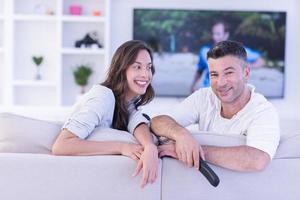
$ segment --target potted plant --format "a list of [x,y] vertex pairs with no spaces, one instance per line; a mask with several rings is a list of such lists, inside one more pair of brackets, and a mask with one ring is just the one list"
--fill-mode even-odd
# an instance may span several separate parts
[[38,56],[40,57],[36,56],[32,56],[32,59],[37,68],[35,79],[37,80],[41,80],[40,66],[42,63],[44,58],[42,57],[44,56]]
[[73,73],[76,84],[80,86],[81,88],[81,94],[84,94],[85,92],[85,87],[88,83],[88,80],[90,76],[93,72],[91,68],[87,65],[83,65],[83,64],[79,66],[73,71]]

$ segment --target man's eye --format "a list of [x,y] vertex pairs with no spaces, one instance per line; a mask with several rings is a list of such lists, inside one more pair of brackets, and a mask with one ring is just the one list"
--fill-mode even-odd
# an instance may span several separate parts
[[233,72],[229,71],[229,72],[224,73],[227,75],[233,74]]

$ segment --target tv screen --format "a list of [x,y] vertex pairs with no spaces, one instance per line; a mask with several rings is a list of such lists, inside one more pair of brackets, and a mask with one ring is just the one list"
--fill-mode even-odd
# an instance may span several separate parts
[[155,91],[158,96],[187,96],[199,88],[209,86],[209,76],[206,58],[206,54],[210,47],[215,43],[227,39],[242,42],[247,52],[247,59],[250,64],[251,70],[249,83],[256,87],[256,91],[261,93],[268,98],[282,98],[284,94],[285,48],[286,20],[286,12],[242,11],[200,10],[149,9],[134,9],[133,30],[133,38],[145,41],[151,46],[154,51],[154,64],[156,68],[156,72],[153,80],[153,84]]

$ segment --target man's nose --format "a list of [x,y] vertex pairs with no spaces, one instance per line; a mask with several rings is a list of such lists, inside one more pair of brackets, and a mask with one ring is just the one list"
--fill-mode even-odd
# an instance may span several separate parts
[[218,79],[217,83],[218,87],[222,87],[226,85],[227,84],[227,80],[225,76],[220,75],[218,78]]

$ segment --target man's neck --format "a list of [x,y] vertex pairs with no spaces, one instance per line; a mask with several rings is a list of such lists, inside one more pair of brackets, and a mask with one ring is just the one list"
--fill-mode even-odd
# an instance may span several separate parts
[[237,99],[233,102],[226,104],[228,103],[221,103],[221,116],[225,118],[230,119],[235,115],[243,108],[244,108],[247,103],[249,102],[251,95],[251,91],[246,85],[246,87],[242,95]]

